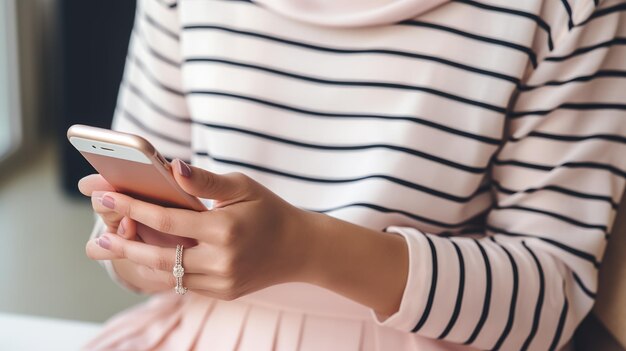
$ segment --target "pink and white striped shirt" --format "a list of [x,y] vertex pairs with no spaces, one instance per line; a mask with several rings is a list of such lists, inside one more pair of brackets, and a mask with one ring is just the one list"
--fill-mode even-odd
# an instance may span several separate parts
[[142,0],[139,4],[113,128],[146,136],[169,158],[178,157],[217,173],[243,171],[297,207],[334,216],[373,229],[400,234],[407,240],[410,256],[409,275],[399,311],[384,321],[371,314],[377,325],[479,349],[550,350],[562,348],[595,302],[598,271],[626,180],[626,2],[619,0],[566,0],[342,1]]

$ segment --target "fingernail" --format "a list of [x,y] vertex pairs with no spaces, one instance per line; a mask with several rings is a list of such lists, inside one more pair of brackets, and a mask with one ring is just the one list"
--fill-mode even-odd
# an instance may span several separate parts
[[109,238],[105,236],[102,236],[98,238],[97,242],[99,246],[107,250],[110,250],[111,246],[111,242]]
[[191,168],[183,161],[179,159],[177,159],[178,163],[177,161],[178,166],[177,169],[179,174],[184,177],[188,179],[191,175]]
[[115,205],[114,199],[108,195],[101,198],[101,203],[106,207],[110,209],[114,209]]
[[125,233],[125,229],[123,221],[124,220],[120,221],[118,228],[118,234],[123,236]]

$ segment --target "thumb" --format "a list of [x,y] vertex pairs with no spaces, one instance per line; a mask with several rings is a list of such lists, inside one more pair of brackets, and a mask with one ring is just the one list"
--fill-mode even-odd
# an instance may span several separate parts
[[250,189],[251,179],[242,173],[236,172],[221,174],[213,173],[206,170],[188,165],[183,161],[179,159],[175,159],[172,163],[174,167],[174,177],[183,190],[189,194],[198,197],[217,200],[223,203],[229,200],[238,200],[247,195]]
[[86,196],[91,196],[94,191],[116,191],[100,174],[91,174],[79,180],[78,187],[81,193]]

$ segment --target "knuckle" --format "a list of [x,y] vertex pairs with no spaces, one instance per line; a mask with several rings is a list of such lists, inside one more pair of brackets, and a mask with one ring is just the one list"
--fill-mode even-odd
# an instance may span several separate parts
[[110,251],[115,253],[121,257],[126,258],[127,258],[127,254],[126,249],[124,245],[118,245],[112,244],[111,250]]
[[234,245],[236,240],[240,225],[239,222],[234,219],[228,218],[225,222],[222,228],[221,232],[220,237],[222,244],[226,246],[230,246]]
[[235,236],[233,232],[230,230],[224,230],[221,234],[220,236],[221,242],[223,245],[228,247],[233,245],[235,240]]
[[126,206],[123,206],[121,213],[125,216],[131,218],[135,218],[134,216],[135,210],[135,206],[134,201],[129,201]]
[[207,174],[205,172],[205,176],[203,178],[203,188],[206,190],[211,190],[215,189],[217,183],[215,178],[213,175]]
[[163,256],[165,255],[159,254],[155,256],[153,263],[153,268],[154,268],[161,271],[167,271],[171,270],[170,263],[168,259]]
[[229,174],[233,181],[240,185],[242,190],[246,191],[249,191],[254,183],[254,180],[250,177],[244,173],[236,171],[237,172],[233,172],[229,173]]
[[226,301],[231,301],[235,300],[238,296],[235,294],[230,292],[220,293],[220,299]]
[[173,221],[171,215],[165,209],[158,211],[157,216],[157,228],[154,228],[160,231],[166,233],[170,233],[172,229],[173,225]]
[[238,272],[236,261],[232,256],[225,257],[227,258],[222,259],[219,265],[218,270],[218,274],[223,277],[230,279],[236,278],[237,274],[237,270]]
[[233,172],[230,172],[229,174],[235,181],[243,183],[248,183],[250,180],[250,178],[245,174],[241,172],[237,171]]
[[226,300],[227,301],[231,301],[241,296],[238,292],[237,285],[235,281],[233,280],[224,280],[220,285],[219,291],[220,299]]

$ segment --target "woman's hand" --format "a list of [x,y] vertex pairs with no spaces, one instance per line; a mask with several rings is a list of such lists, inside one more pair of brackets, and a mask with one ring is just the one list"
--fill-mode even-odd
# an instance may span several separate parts
[[[174,235],[196,239],[199,245],[184,249],[183,264],[185,271],[182,284],[192,291],[221,299],[230,300],[274,284],[297,281],[311,283],[336,292],[373,309],[381,318],[392,315],[398,310],[405,288],[408,272],[408,253],[406,241],[399,235],[381,232],[320,213],[307,211],[294,207],[268,189],[242,173],[215,174],[176,160],[173,164],[176,170],[174,175],[179,185],[189,194],[215,200],[213,210],[203,212],[163,207],[145,202],[114,192],[103,194],[102,203],[119,214],[157,230]],[[170,288],[176,286],[172,271],[175,262],[175,249],[159,247],[140,242],[127,240],[115,234],[104,234],[98,243],[115,257],[128,259],[147,268],[154,280]]]
[[[158,246],[172,246],[163,234],[121,215],[102,204],[102,194],[115,190],[99,173],[82,178],[77,185],[82,194],[91,197],[91,201],[94,212],[103,220],[107,232],[116,233],[127,240],[145,241]],[[112,264],[116,274],[123,282],[136,290],[140,290],[146,293],[151,293],[169,289],[169,286],[158,279],[158,274],[149,268],[126,259],[119,258],[97,244],[98,239],[88,241],[85,249],[88,257],[94,260],[112,260]]]
[[[198,197],[215,199],[213,210],[202,212],[164,207],[141,201],[119,193],[111,192],[103,194],[101,204],[119,215],[144,224],[158,231],[197,240],[199,245],[184,249],[183,263],[185,270],[183,284],[190,290],[222,299],[230,300],[271,285],[289,281],[306,280],[309,248],[309,236],[301,229],[308,213],[291,205],[257,182],[241,173],[215,174],[202,169],[189,166],[177,159],[173,164],[176,170],[175,177],[181,187],[190,194]],[[126,239],[112,233],[103,235],[97,243],[119,258],[127,258],[152,270],[164,285],[171,287],[175,285],[172,271],[175,259],[175,249],[158,247]]]

